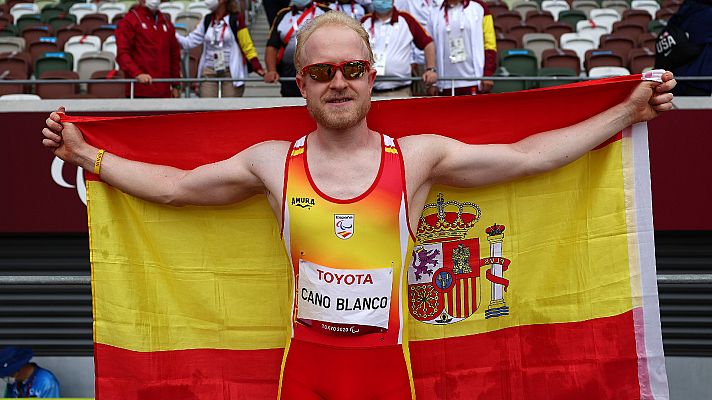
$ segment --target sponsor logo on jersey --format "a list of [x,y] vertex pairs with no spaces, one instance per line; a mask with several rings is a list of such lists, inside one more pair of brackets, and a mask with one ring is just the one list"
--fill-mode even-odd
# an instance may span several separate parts
[[344,240],[350,239],[354,234],[354,214],[334,214],[334,231],[336,236],[341,239]]
[[309,209],[315,205],[315,201],[313,198],[305,197],[292,197],[291,200],[291,205],[294,206],[302,208]]

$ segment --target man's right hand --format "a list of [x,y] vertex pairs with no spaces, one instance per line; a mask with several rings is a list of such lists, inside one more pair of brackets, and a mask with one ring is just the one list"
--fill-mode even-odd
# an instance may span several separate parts
[[140,84],[151,84],[152,82],[152,78],[149,74],[143,73],[136,76],[136,78]]
[[267,71],[264,75],[264,82],[269,83],[277,82],[280,78],[279,74],[275,71]]
[[[59,107],[56,111],[51,113],[46,121],[46,127],[42,131],[44,138],[42,142],[45,147],[53,152],[58,157],[65,161],[86,169],[91,162],[91,146],[86,143],[80,130],[73,123],[61,123],[60,113],[65,113],[64,107]],[[85,161],[89,159],[88,163]]]

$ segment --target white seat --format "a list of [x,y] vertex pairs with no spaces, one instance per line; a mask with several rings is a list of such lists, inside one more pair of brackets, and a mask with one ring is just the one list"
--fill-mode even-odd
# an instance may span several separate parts
[[172,22],[175,22],[177,17],[179,13],[185,11],[185,7],[183,3],[173,2],[160,3],[159,9],[161,12],[170,16]]
[[87,52],[95,52],[101,50],[101,40],[98,36],[90,35],[85,35],[81,36],[74,36],[68,39],[64,46],[64,51],[72,54],[74,59],[74,71],[78,70],[77,69],[78,62],[82,55]]
[[510,10],[519,12],[523,21],[526,17],[527,12],[532,11],[536,11],[540,9],[540,7],[538,3],[534,1],[524,0],[515,0],[510,8]]
[[17,21],[22,15],[31,14],[39,14],[40,11],[37,5],[33,3],[18,3],[13,6],[10,11],[14,21]]
[[617,76],[621,76],[630,75],[630,73],[628,69],[621,67],[613,67],[603,66],[601,67],[595,67],[590,70],[588,76],[594,78],[601,78]]
[[590,18],[590,11],[594,9],[599,9],[599,3],[594,0],[574,0],[571,6],[572,9],[584,12],[587,18]]
[[122,3],[104,3],[98,6],[97,12],[107,15],[109,23],[110,23],[116,15],[126,12],[126,4]]
[[569,49],[575,51],[580,60],[582,68],[585,58],[585,54],[587,50],[594,49],[597,47],[596,44],[592,38],[586,35],[583,35],[579,33],[564,33],[560,38],[560,47],[563,49]]
[[656,12],[660,9],[660,5],[654,0],[633,0],[631,3],[631,9],[635,9],[644,10],[651,14],[651,18],[655,19]]
[[8,95],[4,95],[0,96],[1,101],[2,100],[41,100],[41,97],[37,95],[33,94],[6,94]]
[[116,39],[114,35],[112,35],[108,37],[107,38],[102,45],[101,50],[104,52],[109,52],[113,54],[116,58],[117,52],[117,48]]
[[203,18],[200,13],[192,12],[181,12],[176,18],[175,23],[179,23],[184,24],[188,32],[190,32],[195,29],[196,26],[201,22]]
[[77,20],[77,24],[80,24],[82,19],[85,15],[95,13],[97,12],[97,8],[96,4],[90,3],[77,3],[70,6],[69,13],[76,16]]
[[551,12],[555,20],[558,20],[559,14],[562,11],[569,10],[570,8],[569,4],[563,0],[544,0],[541,4],[541,8],[542,10]]
[[611,32],[611,30],[602,25],[598,25],[590,20],[577,21],[577,33],[590,37],[594,42],[595,46],[599,46],[600,38],[603,35]]
[[199,2],[193,2],[189,4],[186,10],[187,12],[191,12],[198,13],[201,15],[201,21],[203,17],[211,12],[205,3],[201,1],[197,1]]
[[622,17],[624,11],[628,9],[629,9],[629,3],[625,0],[604,0],[602,3],[602,7],[605,8],[612,9],[616,10],[621,17]]
[[541,64],[541,57],[544,50],[557,48],[556,38],[552,34],[544,33],[528,33],[523,36],[522,41],[523,47],[530,50],[534,52],[537,58],[539,64]]
[[24,51],[26,44],[24,38],[20,37],[0,37],[0,53],[9,52],[20,52]]
[[115,63],[115,57],[112,53],[104,51],[98,51],[96,52],[87,52],[83,54],[78,62],[77,69],[80,79],[90,79],[92,74],[96,71],[109,70],[114,69]]
[[601,8],[603,9],[595,9],[591,10],[589,19],[593,20],[597,25],[601,25],[607,28],[608,32],[612,32],[612,27],[614,23],[620,21],[621,17],[617,11],[613,9]]

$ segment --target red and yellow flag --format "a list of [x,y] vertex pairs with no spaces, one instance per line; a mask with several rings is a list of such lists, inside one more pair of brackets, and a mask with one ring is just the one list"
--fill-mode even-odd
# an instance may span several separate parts
[[[646,129],[644,124],[629,128],[566,167],[544,174],[477,189],[434,188],[429,198],[408,272],[409,346],[417,399],[663,399],[668,397],[658,312]],[[280,240],[278,224],[263,196],[225,207],[172,207],[153,204],[131,197],[89,175],[88,189],[97,399],[199,398],[204,399],[276,399],[281,359],[289,321],[288,282],[290,267]],[[368,118],[370,128],[395,137],[421,133],[436,133],[470,143],[511,143],[538,132],[571,125],[623,101],[640,79],[637,75],[542,90],[473,97],[412,99],[374,102]],[[65,117],[77,123],[91,143],[126,158],[187,169],[227,158],[261,140],[294,140],[316,128],[304,107],[281,108],[122,118]],[[438,209],[449,224],[438,224]]]

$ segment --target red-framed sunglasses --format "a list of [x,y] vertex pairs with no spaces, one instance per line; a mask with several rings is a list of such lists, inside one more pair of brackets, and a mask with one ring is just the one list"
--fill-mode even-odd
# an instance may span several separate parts
[[370,68],[370,62],[366,60],[350,60],[339,63],[317,63],[308,65],[302,68],[301,73],[303,75],[308,75],[314,80],[320,82],[327,82],[333,79],[337,70],[341,70],[342,73],[345,79],[351,80],[361,78]]

